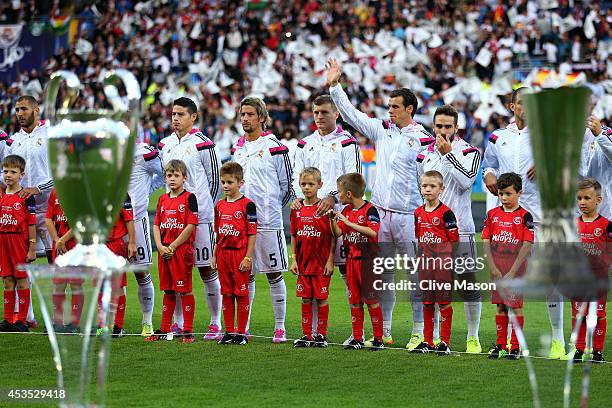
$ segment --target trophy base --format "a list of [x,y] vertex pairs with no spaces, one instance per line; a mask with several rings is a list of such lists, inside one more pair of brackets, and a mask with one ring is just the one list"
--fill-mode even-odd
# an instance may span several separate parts
[[114,270],[122,268],[127,265],[127,260],[120,256],[115,255],[106,245],[102,244],[85,245],[77,244],[75,248],[56,258],[55,265],[59,267],[64,267],[73,266],[97,268],[103,270]]

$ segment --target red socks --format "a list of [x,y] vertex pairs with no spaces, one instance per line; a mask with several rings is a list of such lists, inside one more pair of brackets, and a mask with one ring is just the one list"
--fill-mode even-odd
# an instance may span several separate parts
[[603,351],[604,344],[606,335],[606,330],[607,326],[606,317],[598,319],[594,334],[593,345],[593,351]]
[[72,318],[72,324],[76,326],[80,326],[80,322],[83,308],[84,300],[84,296],[82,292],[77,292],[73,289],[71,302],[72,310],[71,316]]
[[362,306],[355,307],[351,306],[350,308],[352,319],[352,326],[353,338],[362,340],[363,329],[364,317],[364,311]]
[[304,336],[312,337],[312,325],[313,311],[313,307],[312,303],[302,303],[301,307],[302,315],[302,328]]
[[182,303],[184,319],[184,331],[193,332],[194,311],[195,307],[195,302],[193,294],[188,295],[181,295],[181,299]]
[[222,304],[223,316],[225,327],[226,332],[233,332],[235,327],[234,324],[235,307],[234,304],[234,295],[222,295]]
[[16,294],[14,290],[4,290],[4,319],[10,323],[14,322],[13,321],[13,317],[16,298]]
[[[519,344],[516,333],[516,329],[513,324],[513,326],[511,336],[511,349],[515,349],[519,348]],[[521,330],[521,332],[524,324],[524,316],[516,316],[516,319],[518,323]]]
[[440,336],[442,341],[449,345],[450,345],[451,331],[452,326],[453,310],[452,305],[447,305],[449,306],[443,309],[440,309]]
[[318,316],[317,329],[317,333],[323,336],[326,336],[329,310],[329,305],[327,304],[325,305],[318,305]]
[[26,322],[27,318],[30,301],[30,288],[20,290],[16,290],[19,297],[19,306],[18,319],[24,323]]
[[502,346],[502,349],[507,350],[507,331],[508,323],[509,319],[507,315],[503,315],[497,314],[495,318],[496,322],[496,326],[497,338],[496,344]]
[[433,340],[434,320],[435,308],[435,304],[423,304],[424,328],[424,341],[430,345],[430,346],[434,346]]
[[162,314],[161,331],[164,333],[169,333],[172,322],[172,316],[173,316],[176,304],[176,295],[173,293],[164,293],[163,302]]
[[116,311],[114,325],[120,327],[118,328],[123,328],[124,324],[125,316],[126,298],[125,294],[122,294],[118,296],[117,303],[117,309]]
[[249,302],[249,296],[247,295],[245,296],[240,296],[236,297],[236,301],[238,310],[237,311],[238,329],[238,333],[242,334],[246,334],[246,328],[249,316],[250,305]]
[[383,332],[383,320],[382,309],[379,304],[377,307],[368,308],[372,324],[374,338],[378,340],[382,340]]
[[61,292],[54,292],[52,296],[53,310],[53,314],[52,318],[54,323],[63,324],[63,304],[66,299],[65,289]]

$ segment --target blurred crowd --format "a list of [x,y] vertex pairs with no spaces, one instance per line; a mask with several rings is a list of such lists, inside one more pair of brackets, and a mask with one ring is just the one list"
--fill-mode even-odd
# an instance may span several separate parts
[[[170,132],[170,108],[172,100],[182,95],[194,98],[199,103],[199,127],[216,141],[222,156],[229,156],[230,145],[241,131],[237,110],[240,99],[249,94],[264,97],[273,119],[272,131],[290,145],[314,130],[309,101],[325,90],[323,73],[326,59],[331,55],[343,63],[345,85],[354,105],[375,117],[386,117],[386,97],[393,88],[405,86],[417,92],[419,99],[418,121],[428,126],[436,106],[450,102],[461,112],[460,127],[464,138],[480,148],[487,133],[508,123],[507,98],[515,85],[533,79],[533,70],[546,67],[565,72],[583,72],[581,78],[603,102],[612,95],[612,8],[610,2],[558,0],[483,0],[479,1],[417,0],[274,1],[168,0],[93,2],[14,0],[0,3],[0,23],[28,22],[67,10],[79,21],[78,34],[69,47],[59,47],[40,69],[21,73],[12,84],[0,78],[0,127],[11,133],[17,130],[11,103],[22,93],[41,93],[49,73],[60,68],[76,72],[85,85],[77,107],[92,108],[107,106],[99,81],[107,70],[118,67],[131,69],[141,84],[145,107],[142,123],[144,137],[154,144]],[[605,110],[611,103],[599,107],[603,120],[610,118]]]

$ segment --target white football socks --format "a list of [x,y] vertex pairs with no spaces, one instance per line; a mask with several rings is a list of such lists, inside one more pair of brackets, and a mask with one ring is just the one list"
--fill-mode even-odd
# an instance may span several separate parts
[[152,316],[154,308],[154,288],[151,277],[149,272],[145,277],[141,278],[136,278],[138,285],[138,297],[140,305],[143,315],[142,324],[152,324]]
[[275,323],[275,330],[282,329],[280,330],[285,330],[286,305],[286,301],[287,293],[285,282],[282,275],[269,283],[270,287],[270,295],[272,303],[274,313]]
[[217,325],[217,327],[221,328],[221,323],[220,318],[222,306],[221,288],[220,283],[217,272],[213,272],[211,275],[204,280],[205,292],[208,307],[210,315],[210,325]]
[[474,302],[464,302],[464,311],[465,311],[468,328],[467,336],[468,338],[472,336],[479,340],[479,335],[478,337],[480,320],[482,308],[482,304],[479,300]]

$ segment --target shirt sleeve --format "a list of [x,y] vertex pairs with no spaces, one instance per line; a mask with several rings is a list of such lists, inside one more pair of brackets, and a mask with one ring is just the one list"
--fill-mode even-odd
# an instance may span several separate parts
[[414,216],[414,222],[415,236],[418,242],[418,239],[420,235],[420,230],[418,220],[418,213],[419,212],[415,211]]
[[294,157],[294,163],[292,173],[292,187],[295,194],[296,198],[304,198],[299,185],[299,175],[301,171],[305,168],[304,159],[304,151],[305,143],[302,138],[298,143],[298,145]]
[[596,138],[596,141],[604,155],[605,155],[609,163],[612,165],[612,129],[608,128],[604,128],[601,135]]
[[154,225],[155,225],[159,226],[161,221],[161,215],[162,217],[161,211],[162,203],[164,195],[163,195],[159,197],[154,220]]
[[121,215],[124,221],[133,221],[134,219],[132,203],[129,194],[124,202],[124,204],[122,210]]
[[367,226],[368,227],[375,231],[377,236],[380,228],[380,219],[379,214],[376,208],[372,206],[368,209],[366,216]]
[[27,217],[27,224],[30,225],[36,225],[36,206],[35,197],[33,196],[29,196],[25,201],[26,205]]
[[198,225],[199,222],[198,217],[198,203],[195,194],[191,193],[189,193],[188,201],[188,205],[189,211],[187,211],[186,223],[196,225]]
[[338,109],[344,121],[345,121],[354,128],[366,137],[375,142],[385,134],[383,123],[380,119],[372,118],[355,108],[351,103],[341,85],[337,84],[336,86],[329,88],[331,98]]
[[470,189],[476,178],[480,163],[480,153],[476,147],[470,147],[458,152],[454,152],[452,151],[443,156],[442,164],[448,171],[449,176],[459,185],[461,189],[466,190]]
[[270,152],[274,161],[274,165],[279,185],[280,192],[279,194],[282,198],[281,202],[283,207],[288,204],[291,200],[295,199],[295,193],[292,184],[292,169],[289,157],[289,152],[288,147],[281,145],[270,149]]
[[608,244],[612,243],[612,221],[608,221],[608,223],[606,233],[606,240],[608,243]]
[[450,242],[455,242],[459,241],[459,230],[457,225],[457,221],[455,215],[451,210],[447,210],[443,215],[444,226],[446,230],[447,240]]
[[143,155],[144,165],[147,172],[155,178],[156,176],[164,179],[163,168],[159,152],[156,148],[149,146],[145,148],[149,151]]
[[485,150],[483,161],[483,175],[490,173],[497,175],[497,172],[499,168],[498,154],[497,153],[496,144],[498,137],[494,132],[489,137],[489,141]]
[[491,217],[491,211],[489,211],[486,216],[485,220],[484,221],[484,225],[483,230],[481,234],[481,239],[490,239],[491,235],[491,221],[490,223]]
[[254,202],[249,201],[246,206],[246,219],[247,223],[246,227],[247,235],[255,235],[257,232],[257,217],[256,206]]
[[534,241],[534,229],[533,218],[531,214],[532,213],[526,212],[523,217],[523,232],[522,237],[524,242],[529,242],[533,243]]
[[220,159],[217,157],[215,144],[210,140],[206,138],[203,138],[202,142],[197,144],[196,147],[200,156],[200,160],[208,179],[210,192],[213,202],[217,202],[221,195],[220,182],[220,174],[219,172],[221,164]]

